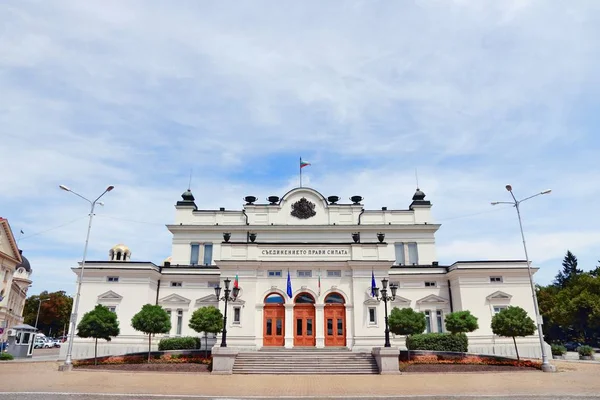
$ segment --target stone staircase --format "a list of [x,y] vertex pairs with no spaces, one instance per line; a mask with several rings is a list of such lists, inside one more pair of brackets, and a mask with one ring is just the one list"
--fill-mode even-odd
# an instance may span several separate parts
[[376,362],[370,353],[355,353],[344,348],[328,349],[317,349],[313,348],[303,349],[285,349],[273,348],[256,351],[240,352],[236,358],[233,368],[233,374],[285,374],[289,375],[306,374],[378,374],[379,372]]

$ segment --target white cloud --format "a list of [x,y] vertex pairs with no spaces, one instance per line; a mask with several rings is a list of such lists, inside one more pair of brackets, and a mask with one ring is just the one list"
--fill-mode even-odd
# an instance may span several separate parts
[[[22,240],[22,244],[47,272],[62,271],[80,258],[86,226],[87,204],[55,188],[63,183],[90,197],[109,184],[116,185],[94,223],[90,256],[103,258],[115,242],[128,242],[136,258],[158,262],[168,255],[171,240],[163,225],[172,222],[172,206],[187,185],[187,174],[194,167],[194,194],[206,206],[240,208],[243,194],[280,195],[296,184],[296,161],[300,154],[314,163],[305,173],[305,181],[326,194],[363,195],[368,207],[406,207],[414,190],[414,169],[418,167],[421,185],[434,204],[434,215],[443,225],[437,237],[439,259],[491,258],[509,252],[519,254],[516,218],[512,210],[491,209],[488,201],[508,199],[502,187],[510,181],[523,196],[550,186],[554,194],[523,205],[526,230],[537,245],[545,269],[556,271],[565,248],[577,249],[581,264],[589,266],[598,258],[594,230],[600,221],[593,208],[599,193],[595,112],[598,95],[600,5],[592,0],[559,6],[541,0],[500,2],[350,2],[343,6],[310,1],[284,6],[259,1],[241,2],[234,8],[224,4],[102,1],[4,2],[0,7],[0,93],[0,148],[9,171],[0,174],[2,214],[29,233],[44,231],[82,216],[76,223]],[[44,279],[35,285],[57,285]]]

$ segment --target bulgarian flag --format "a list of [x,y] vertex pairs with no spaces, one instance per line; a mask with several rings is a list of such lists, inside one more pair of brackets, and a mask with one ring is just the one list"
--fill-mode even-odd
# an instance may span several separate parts
[[236,273],[233,286],[235,288],[239,288],[239,283],[238,274]]
[[300,157],[300,168],[302,169],[304,167],[311,165],[309,162],[303,161]]

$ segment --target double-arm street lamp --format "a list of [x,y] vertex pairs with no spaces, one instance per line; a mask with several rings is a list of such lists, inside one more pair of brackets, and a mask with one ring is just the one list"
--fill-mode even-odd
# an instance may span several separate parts
[[536,322],[541,349],[542,361],[542,370],[545,372],[554,372],[555,370],[554,366],[549,363],[545,347],[545,343],[543,338],[542,323],[542,319],[540,315],[537,297],[532,275],[531,267],[530,263],[521,219],[520,208],[520,204],[525,201],[538,196],[550,193],[550,189],[545,190],[525,198],[521,200],[517,200],[512,190],[512,185],[506,185],[506,190],[509,191],[514,201],[491,202],[492,205],[505,204],[509,204],[514,206],[517,212],[522,240],[527,266],[534,307]]
[[221,292],[222,288],[218,286],[214,288],[216,297],[218,301],[224,300],[225,304],[225,307],[223,323],[222,339],[220,347],[227,347],[226,337],[227,333],[226,327],[227,325],[227,308],[228,301],[235,301],[239,293],[239,288],[235,287],[232,289],[228,289],[231,281],[228,277],[224,281],[225,288],[224,291],[224,296],[220,297]]
[[384,279],[381,281],[382,285],[381,291],[378,287],[373,288],[376,299],[384,301],[385,323],[385,342],[384,347],[391,347],[389,333],[387,302],[390,302],[395,300],[397,288],[399,288],[395,285],[390,285],[391,296],[388,296],[388,279]]
[[68,371],[72,364],[72,350],[76,327],[76,322],[83,276],[88,246],[94,211],[96,204],[102,204],[98,200],[108,192],[113,190],[114,186],[108,186],[102,194],[92,201],[73,191],[69,188],[63,185],[58,186],[63,190],[72,193],[86,201],[90,204],[89,222],[87,232],[80,272],[78,281],[78,285],[76,294],[75,301],[71,315],[70,324],[70,329],[68,343],[68,349],[64,365]]

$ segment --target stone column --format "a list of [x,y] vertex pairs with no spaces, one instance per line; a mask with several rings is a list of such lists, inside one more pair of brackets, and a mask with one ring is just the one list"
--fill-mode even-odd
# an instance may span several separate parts
[[324,348],[325,344],[324,339],[325,339],[324,332],[325,327],[324,326],[325,322],[324,315],[324,310],[325,304],[315,304],[315,319],[314,324],[316,344],[316,348]]
[[284,335],[285,343],[285,348],[293,348],[294,338],[294,304],[285,304],[285,337]]
[[263,343],[264,331],[263,333],[264,325],[264,304],[256,304],[255,321],[255,346],[257,350],[263,347]]
[[348,349],[352,349],[354,342],[354,306],[346,304],[345,308],[346,326],[346,346]]

